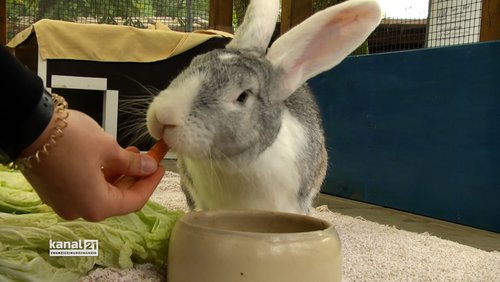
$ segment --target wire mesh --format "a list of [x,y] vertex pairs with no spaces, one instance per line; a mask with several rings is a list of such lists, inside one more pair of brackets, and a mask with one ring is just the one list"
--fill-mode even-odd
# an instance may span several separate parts
[[[385,14],[378,28],[370,36],[367,41],[369,53],[378,53],[405,50],[473,43],[478,42],[480,33],[482,0],[380,0]],[[313,0],[314,13],[328,7],[346,0]]]
[[37,21],[41,19],[52,19],[83,23],[96,23],[120,25],[126,25],[143,28],[155,22],[159,22],[169,26],[172,30],[188,32],[195,30],[208,28],[209,0],[124,0],[120,1],[104,0],[83,1],[79,0],[29,0],[25,1],[7,0],[7,23],[8,39]]
[[[40,19],[46,18],[85,23],[99,23],[128,25],[143,28],[152,23],[159,22],[164,24],[177,31],[189,32],[195,30],[208,28],[209,6],[210,0],[123,0],[119,1],[105,0],[92,0],[88,1],[74,0],[7,0],[7,30],[9,39],[19,32]],[[390,52],[404,50],[472,43],[478,42],[480,34],[482,0],[381,0],[385,15],[381,23],[364,44],[355,54]],[[235,31],[243,20],[246,9],[250,0],[233,0],[233,27]],[[346,0],[313,0],[313,13]]]
[[480,37],[482,6],[482,0],[457,0],[453,1],[435,0],[430,3],[427,47],[435,47],[462,44],[478,42]]
[[240,26],[243,21],[246,10],[249,4],[250,0],[234,0],[233,3],[233,29],[235,30]]
[[346,0],[314,0],[313,3],[313,12],[316,12],[327,8],[336,4],[338,4],[345,1]]

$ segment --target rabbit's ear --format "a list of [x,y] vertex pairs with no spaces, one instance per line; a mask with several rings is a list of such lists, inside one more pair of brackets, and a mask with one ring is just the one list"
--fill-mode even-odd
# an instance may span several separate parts
[[320,11],[289,31],[273,43],[266,57],[277,70],[282,71],[281,86],[276,100],[284,100],[306,81],[318,74],[331,68],[339,63],[354,50],[361,45],[380,22],[382,14],[380,6],[376,0],[351,0]]
[[233,40],[225,47],[231,49],[255,51],[264,55],[266,51],[276,26],[277,19],[279,12],[279,0],[252,0],[247,8],[243,23],[237,30],[233,39]]

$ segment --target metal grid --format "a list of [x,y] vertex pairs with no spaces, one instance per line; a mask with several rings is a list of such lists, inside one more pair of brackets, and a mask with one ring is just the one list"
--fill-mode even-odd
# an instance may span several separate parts
[[480,37],[482,6],[482,0],[456,0],[452,1],[438,0],[433,0],[430,5],[429,14],[429,19],[427,41],[427,47],[435,47],[453,45],[464,44],[478,42]]
[[[430,47],[434,47],[473,43],[479,42],[482,0],[418,0],[410,1],[388,0],[382,2],[387,10],[394,10],[399,7],[400,12],[395,14],[387,11],[379,27],[372,33],[367,42],[369,53],[377,53],[416,49]],[[346,0],[315,0],[312,5],[315,12]],[[417,6],[424,7],[419,11],[415,11]],[[357,54],[361,54],[365,51],[358,50]]]
[[[237,30],[243,21],[245,14],[247,8],[250,2],[250,0],[233,0],[233,19],[232,24],[233,30]],[[280,20],[280,16],[282,15],[278,15],[278,23]]]
[[235,31],[238,27],[243,21],[245,12],[249,4],[250,0],[234,0],[233,3],[233,28]]
[[25,1],[7,0],[7,25],[8,39],[40,19],[52,19],[83,23],[100,23],[120,25],[126,25],[144,28],[153,23],[160,22],[177,31],[189,32],[195,30],[208,28],[209,0],[124,0],[120,1],[104,0],[85,1],[77,0],[29,0]]
[[426,39],[427,19],[404,19],[384,18],[379,26],[371,35],[368,39],[369,49],[370,53],[378,53],[395,51],[417,49],[424,48],[426,45]]
[[313,12],[316,12],[324,9],[334,5],[342,2],[346,0],[314,0],[313,3]]
[[[209,0],[123,0],[119,1],[105,0],[82,1],[78,0],[7,0],[7,23],[8,39],[40,19],[46,18],[70,21],[82,23],[100,23],[129,25],[143,28],[152,23],[160,22],[177,31],[189,32],[195,30],[208,28]],[[386,3],[385,8],[392,8],[399,5],[403,12],[397,15],[386,14],[380,25],[372,34],[364,45],[355,54],[375,53],[472,43],[478,42],[480,33],[482,0],[416,0],[412,1],[392,0],[380,0]],[[236,29],[242,22],[246,8],[250,0],[233,0],[233,28]],[[313,13],[318,11],[346,0],[313,0]],[[413,12],[405,16],[405,11],[412,11],[417,3],[425,9],[424,13],[416,16]]]

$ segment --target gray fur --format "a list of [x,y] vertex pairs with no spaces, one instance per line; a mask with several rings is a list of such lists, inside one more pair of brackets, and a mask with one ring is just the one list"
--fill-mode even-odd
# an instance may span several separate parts
[[320,189],[326,173],[328,160],[322,123],[318,107],[309,87],[303,83],[313,76],[334,66],[355,48],[361,44],[380,21],[382,13],[377,0],[351,0],[317,13],[276,40],[266,54],[266,50],[279,12],[279,0],[252,0],[250,4],[242,26],[226,49],[212,51],[194,58],[190,66],[184,71],[153,101],[147,114],[148,128],[154,137],[163,138],[177,154],[182,188],[192,209],[249,208],[308,213],[313,199]]
[[322,126],[322,121],[319,109],[309,85],[305,84],[293,93],[284,103],[290,111],[307,129],[307,142],[308,146],[300,153],[300,162],[302,165],[302,174],[303,176],[299,193],[298,200],[301,205],[302,210],[307,211],[312,203],[313,198],[319,190],[326,174],[328,158],[325,146],[324,132]]
[[[211,162],[224,161],[228,158],[232,159],[234,163],[249,162],[273,144],[281,127],[282,115],[285,108],[306,128],[307,145],[300,153],[298,162],[302,176],[300,183],[300,192],[295,196],[301,213],[308,213],[313,198],[319,191],[326,172],[326,164],[327,160],[321,119],[318,106],[312,93],[307,85],[300,88],[285,101],[276,101],[272,98],[278,87],[277,81],[281,75],[279,70],[275,70],[265,58],[253,55],[254,53],[226,49],[224,50],[215,50],[195,58],[189,68],[182,73],[179,80],[188,79],[193,73],[204,73],[203,86],[194,101],[188,119],[195,131],[202,129],[213,132],[213,142],[210,148],[210,154]],[[233,84],[241,91],[250,88],[254,96],[252,107],[240,112],[228,113],[222,108],[221,90]],[[195,160],[200,158],[200,154],[190,154],[190,152],[182,152],[179,157],[178,162],[179,171],[181,175],[181,185],[186,195],[190,208],[204,209],[203,203],[195,203],[192,193],[204,187],[195,187],[189,169],[186,164],[186,157]],[[220,60],[222,53],[231,55],[230,59]],[[286,177],[287,172],[283,170],[283,174],[275,177]],[[201,156],[202,160],[208,156]],[[259,199],[247,199],[251,201]]]
[[[195,122],[201,122],[214,133],[211,151],[211,157],[217,159],[239,156],[250,158],[259,154],[273,143],[281,125],[280,120],[283,105],[271,103],[268,93],[274,82],[272,67],[264,58],[256,57],[236,51],[227,50],[215,50],[195,58],[186,73],[203,73],[205,76],[202,89],[198,94],[193,104],[190,117]],[[235,85],[239,92],[251,89],[254,97],[254,103],[251,109],[228,113],[222,107],[224,106],[220,96],[220,91],[229,85]],[[230,54],[236,56],[228,60],[219,60],[221,54]],[[191,154],[191,158],[199,157]]]

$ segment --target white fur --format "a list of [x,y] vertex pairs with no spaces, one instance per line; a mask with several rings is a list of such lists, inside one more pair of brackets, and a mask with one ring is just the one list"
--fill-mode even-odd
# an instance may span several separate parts
[[[229,160],[210,163],[203,161],[187,159],[186,163],[197,191],[190,191],[199,209],[230,208],[243,208],[275,210],[302,213],[301,208],[297,199],[301,177],[297,163],[298,155],[306,145],[304,127],[286,110],[283,115],[283,123],[276,140],[270,147],[254,160],[249,163],[242,161],[233,161]],[[285,177],[276,177],[281,175]]]
[[202,84],[203,78],[201,74],[194,74],[196,75],[191,75],[189,79],[184,81],[176,81],[169,87],[158,95],[149,106],[147,114],[147,124],[150,134],[157,139],[164,138],[167,140],[170,136],[164,136],[164,126],[180,126],[190,112],[192,107],[193,102],[199,91]]
[[[193,185],[187,187],[198,209],[241,208],[275,210],[302,213],[304,207],[298,198],[303,173],[300,169],[298,157],[308,145],[305,136],[307,124],[302,124],[286,110],[281,117],[282,125],[274,143],[253,160],[233,159],[210,161],[209,155],[205,156],[213,140],[209,130],[183,130],[182,124],[191,109],[194,98],[198,93],[202,80],[200,74],[194,75],[190,74],[188,80],[176,79],[172,85],[153,102],[148,113],[148,126],[153,137],[163,136],[166,142],[178,151],[189,172],[190,179],[185,179],[187,184],[192,179]],[[375,0],[351,0],[317,13],[278,39],[271,47],[266,57],[277,71],[281,74],[279,90],[273,98],[277,102],[283,101],[308,79],[334,66],[364,41],[379,22],[381,17],[380,7]],[[279,9],[279,0],[252,0],[246,13],[244,22],[227,48],[240,50],[256,54],[264,54],[274,29]],[[188,152],[197,158],[182,157],[183,148]],[[230,55],[221,55],[220,60],[232,59]],[[190,120],[190,124],[198,122],[203,126],[203,120]],[[230,95],[225,98],[229,101],[238,98]],[[226,110],[236,110],[236,105],[231,105]],[[239,90],[227,92],[239,94]]]
[[219,58],[221,60],[229,60],[233,58],[238,57],[234,54],[228,53],[224,53],[220,55]]
[[255,49],[264,52],[269,43],[276,25],[277,18],[279,14],[280,4],[279,6],[280,1],[276,0],[252,0],[247,8],[247,9],[243,23],[237,30],[233,39],[227,46],[227,48],[234,49]]
[[382,15],[381,9],[377,0],[350,0],[318,12],[277,39],[271,47],[266,57],[275,68],[283,70],[285,74],[282,80],[282,90],[279,98],[283,100],[293,93],[296,89],[310,78],[333,67],[339,63],[354,50],[363,43],[380,22]]

